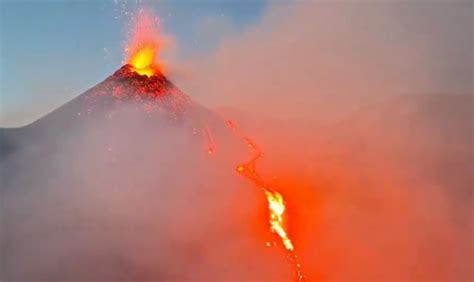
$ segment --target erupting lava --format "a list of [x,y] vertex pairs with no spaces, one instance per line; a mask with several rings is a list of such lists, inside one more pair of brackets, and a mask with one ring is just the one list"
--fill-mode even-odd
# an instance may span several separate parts
[[292,251],[295,249],[291,241],[288,237],[286,232],[283,226],[283,215],[285,210],[285,206],[283,200],[283,198],[279,192],[273,191],[265,190],[265,195],[266,195],[271,213],[270,216],[270,220],[271,230],[276,233],[280,236],[284,245],[287,250]]
[[138,51],[133,54],[128,63],[133,67],[133,70],[139,74],[144,75],[150,77],[161,69],[154,64],[157,52],[156,46],[147,46],[139,47]]
[[[294,246],[284,226],[284,218],[285,206],[283,196],[278,192],[270,187],[262,177],[258,173],[256,169],[256,161],[260,159],[263,155],[263,153],[256,145],[251,138],[245,137],[244,139],[248,146],[255,151],[255,156],[248,163],[237,165],[236,170],[237,172],[253,182],[258,187],[263,191],[266,197],[270,216],[269,221],[271,231],[279,236],[284,246],[288,253],[288,256],[295,269],[295,273],[296,281],[300,282],[304,280],[305,276],[302,272],[300,263],[297,256],[294,252]],[[236,133],[238,133],[236,123],[228,119],[227,125]]]
[[[185,95],[171,87],[169,87],[169,83],[163,75],[163,64],[158,63],[158,55],[163,41],[156,27],[158,20],[152,13],[142,10],[140,10],[135,20],[133,34],[126,50],[129,56],[128,65],[123,67],[110,81],[121,80],[124,78],[134,78],[129,80],[137,84],[138,89],[142,89],[138,95],[131,95],[134,97],[145,97],[152,98],[152,102],[161,101],[167,97],[173,98],[168,103],[175,113],[177,109],[184,109],[184,105],[189,104],[184,100]],[[294,251],[295,248],[284,225],[285,203],[282,195],[271,187],[258,173],[256,170],[255,162],[263,156],[263,152],[258,148],[251,138],[241,135],[234,121],[228,120],[227,124],[238,137],[242,137],[248,146],[254,151],[255,155],[250,162],[238,165],[235,170],[241,175],[250,180],[263,191],[268,203],[270,228],[271,232],[277,234],[281,240],[284,247],[288,253],[288,257],[295,269],[296,281],[302,281],[306,278],[302,273],[300,264],[297,256]],[[205,141],[207,154],[212,155],[215,151],[215,141],[209,127],[205,126],[201,131]],[[114,91],[116,97],[121,98],[121,91]],[[196,128],[193,128],[193,132],[196,133]],[[108,88],[106,83],[103,87]],[[153,89],[159,89],[157,92]]]
[[135,18],[132,33],[126,51],[129,57],[128,62],[136,73],[150,77],[158,73],[163,72],[164,67],[163,63],[159,62],[159,57],[158,56],[164,41],[157,27],[159,23],[159,19],[151,13],[145,10],[139,10],[139,11]]

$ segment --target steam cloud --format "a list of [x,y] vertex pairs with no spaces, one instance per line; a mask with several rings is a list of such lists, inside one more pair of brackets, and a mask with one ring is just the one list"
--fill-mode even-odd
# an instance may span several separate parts
[[[226,105],[218,110],[234,119],[256,140],[266,153],[260,169],[269,177],[276,176],[275,184],[287,200],[290,232],[307,274],[312,280],[472,280],[472,174],[473,168],[472,131],[472,2],[454,2],[313,3],[307,1],[271,5],[262,21],[243,33],[226,38],[212,56],[189,63],[190,77],[174,79],[195,100],[214,107]],[[291,274],[281,249],[264,247],[265,240],[270,240],[264,211],[265,201],[254,187],[232,171],[233,165],[246,158],[245,151],[222,131],[214,132],[218,150],[215,160],[202,155],[202,144],[180,127],[151,123],[148,119],[132,114],[122,119],[87,123],[85,128],[71,128],[57,139],[38,140],[34,135],[14,155],[2,156],[2,185],[1,280],[14,281],[194,280],[252,280],[267,281],[288,280]],[[29,163],[32,157],[51,161]]]
[[286,176],[283,192],[294,206],[293,229],[310,277],[333,280],[417,280],[472,280],[472,208],[472,177],[473,87],[472,2],[425,2],[333,3],[305,1],[272,5],[261,22],[240,35],[223,40],[214,54],[190,65],[192,77],[178,81],[189,93],[210,105],[232,105],[247,112],[246,117],[236,109],[220,108],[224,112],[244,122],[257,140],[265,140],[268,171]]

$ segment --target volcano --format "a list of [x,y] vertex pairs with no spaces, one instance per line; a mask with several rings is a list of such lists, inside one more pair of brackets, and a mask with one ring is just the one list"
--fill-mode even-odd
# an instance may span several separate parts
[[[0,280],[9,281],[110,281],[186,280],[190,279],[219,280],[279,279],[283,276],[291,277],[290,271],[275,271],[274,267],[287,270],[287,262],[279,255],[269,252],[264,244],[252,234],[247,225],[248,215],[254,213],[253,208],[262,204],[258,189],[242,189],[242,181],[233,168],[248,154],[246,146],[234,137],[221,117],[195,102],[175,86],[160,71],[151,76],[138,74],[131,65],[124,65],[111,76],[64,105],[25,127],[0,129],[2,178],[1,201],[1,251]],[[228,149],[227,153],[223,147],[215,157],[214,133]],[[246,199],[235,208],[235,198]],[[243,263],[241,252],[247,253]],[[263,222],[263,231],[269,227]]]
[[108,115],[109,117],[122,108],[125,104],[129,107],[133,106],[137,109],[142,110],[150,114],[154,113],[165,116],[170,119],[176,120],[182,120],[186,114],[193,108],[193,104],[188,96],[171,83],[162,73],[158,73],[150,77],[136,73],[131,65],[125,65],[103,81],[55,111],[49,114],[32,124],[32,127],[50,120],[58,119],[63,120],[59,115],[68,114],[80,118],[90,115],[97,119],[97,115]]

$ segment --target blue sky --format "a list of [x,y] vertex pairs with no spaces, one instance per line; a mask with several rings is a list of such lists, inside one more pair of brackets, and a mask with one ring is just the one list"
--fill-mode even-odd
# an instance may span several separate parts
[[[0,0],[1,38],[0,76],[1,92],[1,108],[0,127],[13,117],[27,117],[35,113],[28,112],[33,104],[45,109],[53,108],[71,99],[102,80],[121,65],[127,29],[128,16],[124,12],[131,12],[138,7],[136,1],[125,0],[109,1],[72,1],[60,0],[36,1]],[[146,5],[152,7],[162,20],[164,31],[175,38],[179,57],[198,56],[212,51],[228,31],[238,32],[258,21],[262,15],[266,5],[265,0],[241,1],[243,0],[227,1],[208,0],[204,1],[171,1],[145,1]],[[219,27],[213,31],[205,28],[211,25]],[[44,101],[44,93],[48,93],[49,101]]]

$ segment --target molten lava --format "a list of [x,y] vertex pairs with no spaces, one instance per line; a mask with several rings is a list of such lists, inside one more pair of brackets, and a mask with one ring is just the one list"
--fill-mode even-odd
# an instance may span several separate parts
[[237,172],[242,175],[251,180],[257,186],[261,188],[264,193],[266,197],[270,214],[270,228],[272,232],[277,234],[281,239],[283,244],[288,251],[293,251],[294,249],[293,244],[289,238],[283,224],[283,216],[286,208],[281,194],[267,187],[262,179],[257,172],[255,168],[255,163],[262,155],[260,153],[249,162],[250,163],[238,165],[236,168]]
[[[255,153],[255,155],[248,163],[237,165],[236,170],[237,172],[253,182],[258,187],[264,192],[268,203],[270,229],[272,233],[276,233],[280,238],[284,246],[288,253],[288,257],[293,265],[294,267],[296,281],[300,282],[304,280],[306,276],[303,273],[297,256],[294,251],[294,247],[293,243],[289,237],[284,225],[284,214],[286,209],[283,197],[280,193],[270,187],[262,177],[258,173],[256,169],[256,161],[263,157],[263,152],[258,148],[253,140],[247,136],[243,138],[247,144]],[[234,133],[239,134],[235,122],[228,120],[227,123],[228,125]]]
[[142,9],[135,15],[133,27],[126,52],[129,55],[128,64],[132,66],[134,71],[139,74],[149,77],[163,72],[164,67],[163,63],[159,61],[159,53],[163,44],[164,39],[158,29],[159,23],[159,19],[150,12]]
[[155,75],[159,71],[161,71],[159,67],[154,63],[156,57],[157,51],[155,46],[145,46],[139,49],[130,57],[129,63],[133,68],[135,72],[141,75],[145,75],[148,77]]
[[264,190],[268,202],[270,213],[270,224],[272,232],[277,233],[280,237],[285,247],[289,251],[293,251],[294,247],[285,230],[283,226],[283,215],[285,211],[285,206],[283,200],[283,198],[280,193],[274,191]]

